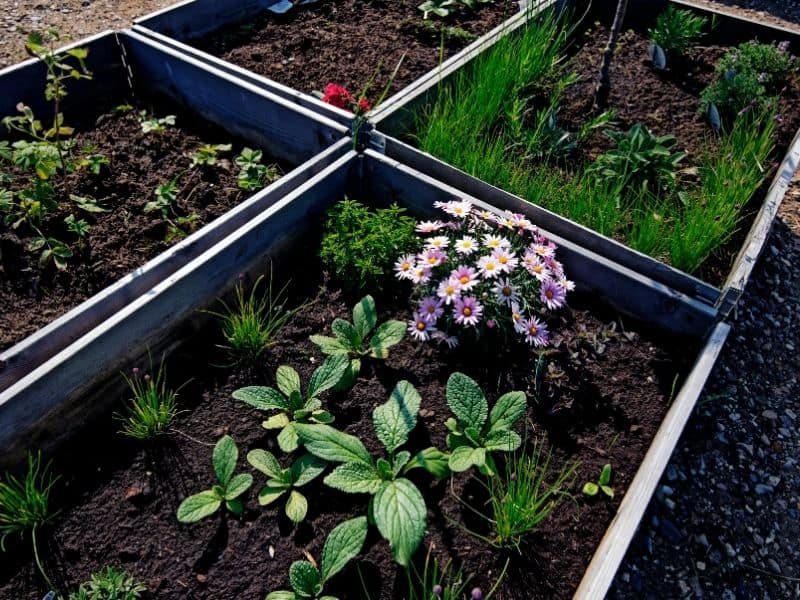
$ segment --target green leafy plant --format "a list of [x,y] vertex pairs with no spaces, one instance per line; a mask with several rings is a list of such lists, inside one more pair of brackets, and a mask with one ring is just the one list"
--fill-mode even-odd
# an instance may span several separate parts
[[601,490],[607,497],[612,498],[614,497],[614,491],[610,484],[612,476],[612,469],[611,464],[605,464],[598,478],[597,482],[586,482],[582,489],[582,493],[591,497],[597,496]]
[[458,6],[458,0],[427,0],[418,6],[419,10],[423,11],[423,18],[428,19],[431,14],[433,14],[439,17],[448,17]]
[[77,219],[74,215],[70,214],[64,220],[65,225],[67,226],[67,230],[74,234],[80,238],[85,238],[88,234],[91,228],[87,221],[83,219]]
[[177,199],[177,195],[179,190],[178,185],[178,179],[177,177],[166,183],[158,186],[154,192],[155,199],[146,203],[143,210],[146,213],[160,211],[163,219],[167,219],[169,211]]
[[122,428],[120,432],[124,435],[141,441],[152,438],[167,432],[178,414],[177,405],[178,391],[168,387],[166,377],[166,368],[163,359],[155,376],[141,373],[139,368],[133,368],[131,376],[123,374],[124,379],[133,395],[125,415],[115,415],[122,424]]
[[27,243],[26,249],[31,252],[40,252],[38,263],[41,268],[45,268],[52,262],[58,270],[65,270],[67,267],[67,260],[73,256],[73,252],[67,244],[51,236],[46,236],[39,230],[35,229],[36,233],[35,237]]
[[370,289],[383,289],[396,257],[416,249],[415,221],[404,214],[405,210],[395,205],[386,208],[373,210],[354,200],[344,199],[328,210],[320,252],[323,265],[346,287],[359,290]]
[[100,213],[109,212],[109,209],[99,204],[97,200],[91,197],[84,197],[73,194],[70,194],[70,198],[76,205],[80,209],[88,213]]
[[57,208],[53,186],[48,181],[38,180],[30,187],[25,188],[17,192],[18,201],[14,201],[13,192],[5,191],[2,210],[5,214],[3,222],[14,230],[25,224],[32,228],[40,227],[45,216]]
[[36,455],[29,454],[27,460],[27,470],[22,480],[6,472],[4,480],[0,480],[0,550],[6,551],[6,540],[9,536],[30,534],[36,566],[50,589],[56,589],[45,572],[39,557],[37,538],[38,530],[52,520],[55,516],[50,507],[50,493],[58,478],[49,473],[49,464],[42,466],[40,453]]
[[670,4],[657,18],[655,25],[649,32],[652,42],[662,49],[666,56],[675,58],[681,56],[690,48],[695,45],[708,21],[706,17],[698,15],[689,10],[679,9]]
[[185,238],[190,233],[196,230],[201,221],[200,215],[196,213],[192,213],[188,215],[175,218],[168,221],[167,233],[165,235],[165,242],[170,243],[177,240]]
[[360,372],[361,358],[367,356],[378,359],[386,359],[389,354],[389,348],[400,342],[405,335],[406,323],[396,320],[389,320],[376,327],[377,323],[377,313],[374,299],[368,294],[358,302],[353,309],[353,324],[339,317],[333,321],[331,328],[335,338],[315,334],[310,337],[311,341],[318,346],[323,353],[329,355],[346,355],[350,360],[350,368],[343,381],[348,385]]
[[265,165],[261,163],[263,155],[262,151],[248,148],[244,148],[241,152],[234,160],[235,165],[239,167],[240,170],[237,177],[238,185],[241,189],[248,191],[256,191],[278,178],[278,170],[276,165]]
[[76,163],[79,168],[87,168],[93,175],[100,175],[103,167],[109,165],[110,163],[109,159],[105,156],[101,154],[89,154],[78,159],[77,163]]
[[450,432],[447,437],[447,444],[451,451],[448,463],[452,472],[463,472],[475,465],[485,475],[493,476],[496,472],[496,467],[490,453],[494,451],[512,452],[520,446],[522,438],[511,428],[525,414],[527,407],[525,392],[518,391],[508,392],[500,397],[490,412],[486,398],[476,382],[464,374],[456,372],[449,377],[447,384],[447,402],[455,417],[448,418],[445,424]]
[[224,505],[232,513],[237,516],[241,515],[243,511],[243,505],[239,497],[249,489],[253,482],[253,475],[246,473],[234,474],[238,457],[238,449],[234,441],[230,436],[226,435],[219,440],[215,446],[212,457],[212,463],[218,483],[213,486],[211,490],[206,490],[188,497],[179,505],[177,512],[177,519],[183,523],[191,523],[196,522],[217,512]]
[[320,424],[333,422],[333,417],[328,411],[323,410],[319,395],[337,385],[348,368],[350,360],[344,355],[329,356],[312,374],[305,394],[302,393],[300,377],[296,370],[286,364],[277,368],[276,377],[278,389],[262,386],[252,386],[239,389],[233,392],[233,398],[242,401],[259,410],[279,412],[263,423],[264,429],[280,429],[277,439],[279,447],[286,453],[294,452],[299,446],[298,429],[300,424]]
[[285,513],[289,519],[295,523],[299,523],[304,520],[308,509],[308,502],[305,496],[295,489],[310,482],[323,472],[328,463],[311,454],[305,454],[300,457],[288,468],[282,468],[273,454],[261,449],[255,449],[248,453],[247,460],[252,466],[269,477],[268,481],[258,494],[259,503],[263,506],[269,505],[285,494],[289,496],[285,505]]
[[394,559],[405,567],[424,536],[426,529],[426,511],[425,500],[416,485],[401,475],[416,467],[423,467],[439,478],[447,474],[445,456],[433,447],[413,458],[408,450],[397,451],[405,444],[416,425],[421,399],[413,385],[406,381],[400,381],[386,403],[375,408],[373,412],[373,423],[376,435],[387,451],[388,458],[373,459],[360,439],[325,425],[297,425],[296,429],[302,443],[309,452],[326,461],[340,463],[324,480],[326,485],[347,493],[370,493],[369,514],[383,537],[390,543]]
[[176,115],[168,115],[164,117],[156,117],[153,115],[149,115],[145,109],[139,112],[139,119],[141,127],[143,133],[147,134],[152,133],[164,133],[168,128],[176,125]]
[[322,600],[338,600],[335,596],[323,595],[325,584],[335,575],[339,572],[356,556],[360,553],[366,537],[368,525],[366,517],[358,517],[341,523],[332,530],[325,541],[319,566],[309,561],[295,561],[289,568],[289,581],[293,591],[276,591],[268,594],[265,600],[296,600],[307,598]]
[[74,592],[70,593],[69,600],[135,600],[141,597],[141,593],[147,591],[147,587],[130,574],[108,565],[105,569],[91,575],[90,580],[82,585]]
[[217,163],[218,155],[222,153],[231,151],[233,145],[229,144],[204,144],[197,149],[191,156],[191,168],[199,165],[204,166],[212,166]]

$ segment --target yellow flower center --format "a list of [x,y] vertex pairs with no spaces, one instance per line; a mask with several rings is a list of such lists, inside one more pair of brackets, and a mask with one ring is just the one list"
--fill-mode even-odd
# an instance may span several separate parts
[[508,257],[504,256],[502,256],[498,259],[501,264],[507,264],[508,262]]
[[459,279],[460,283],[463,284],[467,284],[469,281],[470,280],[468,276],[464,275],[462,275]]
[[426,326],[423,322],[418,322],[416,326],[416,328],[420,331],[421,331],[425,330]]
[[447,294],[447,295],[451,295],[455,293],[456,289],[452,286],[447,286],[445,290]]
[[536,335],[538,331],[537,327],[535,325],[531,325],[528,330],[530,335],[535,336],[537,336]]
[[462,312],[464,316],[468,317],[471,316],[472,312],[472,310],[468,307],[464,307]]

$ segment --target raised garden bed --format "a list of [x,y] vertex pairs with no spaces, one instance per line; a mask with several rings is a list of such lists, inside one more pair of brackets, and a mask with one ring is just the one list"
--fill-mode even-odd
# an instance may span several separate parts
[[[0,389],[7,387],[189,260],[199,254],[347,150],[346,129],[258,89],[230,81],[225,74],[195,62],[134,33],[104,34],[74,46],[88,51],[86,65],[93,79],[67,82],[67,94],[61,105],[65,124],[75,128],[69,162],[100,158],[96,174],[87,166],[56,169],[44,179],[27,167],[12,162],[12,148],[0,167],[7,180],[0,187],[13,194],[12,207],[3,211],[0,294]],[[54,115],[52,105],[44,100],[45,68],[36,59],[0,72],[0,115],[13,116],[20,101],[45,123]],[[22,190],[52,185],[51,209],[42,217],[21,217]],[[246,181],[241,152],[248,146],[262,154],[257,174]],[[82,220],[89,230],[77,235],[63,219]],[[206,145],[224,145],[206,151],[205,163],[196,164],[199,150]],[[4,131],[10,142],[30,140],[30,136]],[[102,97],[87,110],[88,100]],[[37,246],[37,240],[46,240],[46,246]]]
[[[308,519],[295,530],[283,517],[283,504],[263,510],[254,500],[262,475],[247,497],[243,519],[213,517],[197,526],[179,525],[174,513],[183,498],[211,484],[210,444],[230,433],[242,453],[258,447],[278,452],[273,435],[259,427],[264,414],[230,398],[233,390],[246,385],[273,385],[276,366],[290,363],[305,381],[324,358],[307,337],[326,333],[333,317],[346,317],[359,295],[340,293],[316,264],[321,216],[337,201],[350,196],[377,206],[397,202],[420,220],[440,217],[433,203],[466,199],[482,210],[492,207],[371,151],[344,156],[166,279],[0,396],[0,445],[7,449],[2,461],[14,465],[25,451],[72,438],[56,465],[69,485],[59,486],[53,496],[64,509],[49,531],[44,563],[61,586],[73,586],[106,563],[127,569],[146,585],[153,597],[259,598],[271,591],[288,588],[287,567],[307,551],[319,559],[324,539],[335,524],[364,513],[364,497],[334,492],[317,479],[303,490],[309,499]],[[518,428],[528,444],[536,440],[553,450],[552,467],[558,471],[568,458],[582,461],[568,500],[525,542],[522,553],[498,551],[463,531],[459,522],[482,534],[485,526],[459,500],[480,504],[482,495],[477,473],[437,482],[420,470],[410,475],[428,500],[428,533],[413,563],[421,568],[428,545],[439,562],[451,557],[474,576],[469,585],[489,591],[510,559],[495,598],[528,598],[530,588],[556,598],[569,598],[584,577],[578,597],[602,598],[729,329],[717,324],[714,311],[565,241],[556,252],[579,287],[566,308],[547,318],[557,342],[545,359],[551,375],[537,381],[538,353],[518,343],[493,348],[468,345],[454,352],[404,339],[384,362],[366,361],[353,389],[324,398],[340,429],[362,437],[369,452],[380,450],[369,421],[374,406],[385,402],[398,380],[407,379],[421,392],[423,410],[408,447],[444,444],[445,382],[458,369],[479,381],[493,404],[501,393],[517,388],[529,394],[528,426]],[[250,279],[269,268],[270,260],[277,280],[292,278],[292,305],[309,300],[252,367],[208,368],[226,362],[219,334],[199,308],[210,307],[247,272]],[[144,448],[116,437],[109,413],[124,406],[119,371],[144,366],[147,349],[153,357],[183,341],[166,368],[171,387],[192,379],[180,392],[178,432]],[[358,595],[360,575],[371,598],[403,598],[406,575],[394,563],[386,541],[371,527],[361,555],[330,583],[329,594]],[[0,567],[0,591],[38,599],[42,584],[20,552]],[[614,499],[586,500],[579,488],[609,462],[614,466]],[[408,319],[407,290],[377,295],[380,318]],[[609,301],[639,320],[622,316],[610,307]]]
[[[473,161],[459,148],[473,148],[475,143],[463,140],[449,156],[424,139],[423,113],[430,111],[459,77],[466,77],[478,62],[489,60],[496,37],[443,72],[441,78],[433,77],[420,84],[404,98],[384,104],[371,117],[377,133],[373,134],[373,147],[469,193],[486,194],[496,205],[511,208],[521,204],[518,194],[537,205],[538,222],[561,235],[667,285],[718,307],[724,316],[734,307],[762,248],[774,216],[800,158],[800,146],[795,135],[800,125],[796,99],[800,89],[797,74],[791,75],[778,95],[777,112],[780,116],[771,137],[775,147],[763,164],[765,177],[748,202],[737,202],[732,212],[734,225],[729,227],[711,252],[697,263],[684,259],[689,234],[701,241],[715,225],[710,211],[705,231],[689,232],[689,223],[682,223],[680,203],[648,205],[629,212],[597,205],[581,214],[578,188],[553,184],[548,196],[546,176],[540,185],[529,185],[519,173],[510,178],[506,172],[527,163],[527,173],[579,172],[614,145],[600,128],[584,138],[573,152],[548,164],[546,159],[509,158],[504,165],[486,160]],[[675,135],[675,149],[688,152],[681,164],[684,190],[689,192],[687,207],[703,207],[708,200],[695,177],[702,174],[704,153],[721,145],[701,110],[700,92],[714,79],[714,69],[721,56],[740,43],[754,39],[764,43],[791,42],[788,51],[797,50],[796,36],[737,19],[718,18],[718,25],[665,71],[654,70],[649,55],[649,28],[653,27],[658,10],[643,10],[634,2],[629,9],[624,31],[612,67],[612,87],[608,107],[615,111],[615,130],[626,131],[639,122],[658,135]],[[561,96],[556,117],[555,140],[566,131],[576,132],[592,112],[593,85],[600,54],[609,32],[606,24],[596,23],[597,12],[587,15],[570,37],[568,70],[582,77]],[[528,115],[546,109],[548,91],[539,90],[540,98],[532,103]],[[445,158],[442,162],[414,150],[413,143]],[[496,137],[482,133],[480,138],[490,145]],[[679,270],[669,264],[676,260],[686,262]],[[523,27],[511,34],[521,38]],[[648,226],[649,238],[640,234]],[[511,140],[503,139],[507,147],[513,147]],[[515,52],[500,44],[505,52]]]

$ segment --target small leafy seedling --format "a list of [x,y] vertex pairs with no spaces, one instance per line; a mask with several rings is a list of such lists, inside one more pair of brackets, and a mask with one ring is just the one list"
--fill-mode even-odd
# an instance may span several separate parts
[[161,133],[165,132],[167,128],[176,125],[176,115],[168,115],[164,117],[158,118],[154,116],[148,116],[148,112],[144,110],[139,113],[139,118],[142,132],[146,134],[153,133]]
[[76,205],[80,209],[88,213],[101,213],[108,212],[110,210],[99,204],[97,200],[91,197],[84,197],[73,194],[70,194],[70,198]]
[[40,268],[45,268],[52,262],[57,269],[62,271],[67,269],[67,260],[73,256],[73,252],[68,245],[53,237],[46,236],[36,228],[36,236],[26,244],[26,249],[31,252],[37,252],[41,251],[38,262]]
[[328,358],[312,375],[305,395],[302,394],[300,376],[292,367],[285,365],[278,367],[276,377],[278,389],[262,386],[252,386],[239,389],[233,392],[233,398],[242,401],[259,410],[280,411],[262,424],[265,429],[280,429],[277,439],[279,447],[286,453],[294,452],[299,446],[297,424],[304,423],[320,424],[333,422],[333,416],[327,411],[322,409],[322,404],[318,397],[323,392],[331,389],[339,383],[348,367],[349,359],[343,355],[336,355]]
[[582,489],[583,494],[592,497],[596,496],[601,491],[610,498],[614,498],[614,492],[613,488],[609,486],[612,476],[612,469],[611,464],[605,464],[601,471],[600,475],[597,482],[586,482]]
[[154,193],[155,199],[146,203],[143,210],[146,213],[160,211],[163,219],[167,219],[169,211],[177,199],[178,190],[178,179],[175,178],[170,181],[157,187]]
[[125,381],[133,395],[126,415],[115,415],[123,423],[120,432],[124,435],[141,441],[155,437],[168,431],[178,413],[177,408],[177,391],[168,387],[166,379],[166,368],[163,361],[154,377],[146,374],[141,374],[139,368],[134,368],[131,376],[123,375]]
[[282,468],[273,454],[261,449],[257,449],[249,452],[246,460],[255,468],[269,477],[266,484],[260,491],[258,495],[259,503],[263,506],[269,505],[285,494],[289,494],[285,507],[285,512],[288,518],[295,523],[303,522],[307,513],[308,505],[306,497],[295,489],[308,483],[322,473],[327,466],[326,462],[311,454],[305,454],[299,458],[288,468]]
[[268,594],[265,600],[298,600],[306,598],[322,600],[338,600],[335,596],[323,595],[325,585],[333,576],[339,572],[356,556],[360,553],[367,534],[367,517],[358,517],[344,522],[335,527],[328,536],[325,542],[319,567],[309,561],[295,561],[289,568],[289,580],[293,591],[276,591]]
[[191,166],[192,167],[200,165],[205,166],[212,166],[217,163],[218,155],[222,153],[231,151],[233,145],[229,144],[206,144],[199,147],[191,156],[192,161]]
[[[400,342],[405,334],[406,325],[403,321],[390,320],[377,327],[377,314],[374,299],[369,294],[358,302],[353,310],[353,324],[339,318],[333,321],[331,328],[335,338],[313,334],[310,339],[326,355],[347,355],[350,360],[350,366],[343,383],[351,383],[360,371],[362,357],[367,356],[378,359],[388,358],[390,347]],[[374,334],[370,336],[374,329]]]
[[241,515],[243,511],[243,505],[239,497],[250,488],[253,482],[253,475],[246,473],[234,474],[238,457],[238,449],[234,441],[230,436],[226,435],[216,443],[212,457],[212,463],[218,482],[213,488],[188,497],[178,506],[177,515],[178,520],[183,523],[191,523],[196,522],[215,513],[224,505],[232,513],[237,516]]
[[130,574],[125,571],[117,569],[108,565],[106,568],[97,573],[92,574],[89,581],[80,585],[77,591],[73,592],[69,595],[69,600],[136,600],[141,597],[141,593],[147,591],[147,587]]
[[347,493],[366,493],[371,495],[369,514],[383,537],[390,543],[395,560],[406,567],[426,532],[426,507],[424,498],[414,483],[400,475],[415,467],[425,468],[438,478],[446,476],[448,472],[444,455],[433,447],[428,449],[413,459],[410,452],[397,450],[407,442],[409,435],[416,425],[421,399],[413,385],[406,381],[400,381],[386,403],[375,408],[373,412],[373,423],[376,435],[387,451],[389,458],[373,459],[360,439],[325,425],[297,425],[297,431],[303,444],[308,451],[326,461],[341,463],[324,480],[326,485]]
[[276,165],[264,165],[261,163],[263,154],[260,150],[255,150],[245,147],[242,151],[234,160],[235,165],[239,167],[240,171],[237,177],[239,187],[244,190],[249,191],[255,191],[261,189],[267,183],[274,181],[278,176],[278,171]]

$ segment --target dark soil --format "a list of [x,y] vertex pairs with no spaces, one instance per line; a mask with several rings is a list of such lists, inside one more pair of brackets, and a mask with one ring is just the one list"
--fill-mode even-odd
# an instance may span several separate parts
[[[479,6],[475,11],[460,10],[444,19],[423,20],[423,13],[417,8],[421,0],[326,0],[279,16],[266,12],[245,24],[238,24],[220,30],[192,44],[211,54],[306,93],[321,90],[328,83],[338,83],[356,94],[371,82],[366,96],[374,101],[390,81],[391,75],[402,58],[402,63],[388,93],[400,90],[439,65],[442,57],[447,58],[518,11],[519,7],[517,0],[503,0]],[[436,27],[442,25],[460,28],[467,37],[443,36]]]
[[[183,226],[185,234],[215,219],[251,195],[237,186],[237,169],[231,162],[244,146],[223,130],[158,99],[146,101],[127,113],[106,112],[77,134],[78,147],[91,146],[110,161],[97,177],[85,168],[55,180],[58,208],[44,219],[42,232],[72,246],[75,255],[68,260],[66,270],[58,271],[52,263],[43,268],[38,265],[39,252],[26,251],[27,244],[34,239],[35,230],[24,224],[15,229],[0,223],[0,350],[9,347],[159,254],[180,239],[167,240],[170,222],[193,214],[199,216],[193,227]],[[177,199],[166,221],[159,211],[143,213],[144,204],[153,199],[155,188],[177,177],[179,181]],[[221,154],[217,165],[190,168],[192,152],[203,144],[232,143],[232,152]],[[171,114],[177,115],[177,124],[162,133],[143,133],[139,120],[139,109],[161,117]],[[91,228],[82,245],[75,234],[67,231],[64,220],[70,213],[89,222]],[[102,213],[88,213],[80,210],[70,198],[70,194],[94,198],[109,211]],[[30,181],[30,175],[11,165],[0,165],[14,176],[10,189],[19,189]],[[263,162],[269,164],[269,157],[265,156]]]
[[[535,534],[528,536],[519,552],[497,550],[467,533],[463,525],[486,535],[489,527],[461,502],[481,509],[485,494],[478,480],[464,473],[454,478],[451,487],[418,470],[411,475],[428,500],[428,534],[416,557],[421,565],[428,547],[441,562],[451,557],[486,592],[509,561],[507,572],[495,599],[570,598],[614,514],[668,407],[673,387],[693,354],[680,339],[671,342],[605,311],[593,299],[576,297],[550,324],[560,333],[538,386],[534,378],[537,355],[524,347],[482,347],[450,352],[407,340],[395,347],[386,363],[367,362],[355,386],[349,392],[328,394],[325,400],[340,428],[363,437],[371,453],[381,452],[371,424],[372,408],[384,402],[398,380],[409,379],[421,393],[424,410],[408,447],[445,446],[445,383],[450,373],[460,369],[480,382],[491,403],[505,390],[525,389],[530,401],[526,442],[541,441],[553,454],[553,469],[578,460],[578,473],[570,488],[575,500],[566,500]],[[167,368],[172,387],[194,377],[180,392],[181,413],[174,433],[145,449],[119,438],[109,417],[82,434],[83,443],[58,453],[55,469],[63,475],[54,500],[63,512],[45,534],[46,563],[62,585],[72,587],[108,563],[128,570],[147,584],[151,598],[261,599],[270,591],[287,588],[288,566],[307,550],[318,559],[327,533],[342,520],[365,513],[366,496],[339,493],[325,487],[320,477],[303,489],[311,507],[306,521],[293,531],[279,502],[264,510],[254,499],[265,478],[257,473],[254,488],[247,492],[244,519],[213,517],[193,526],[179,525],[174,514],[182,498],[212,485],[211,446],[224,432],[232,435],[240,447],[240,470],[251,470],[243,458],[253,448],[269,448],[287,465],[273,437],[259,426],[266,415],[232,399],[231,392],[244,385],[274,384],[274,370],[283,363],[297,368],[305,382],[323,358],[307,337],[327,331],[334,317],[348,317],[353,299],[327,287],[299,312],[255,366],[205,369],[204,365],[225,363],[212,335],[184,346]],[[366,597],[358,580],[361,575],[373,600],[405,598],[405,573],[392,562],[388,546],[372,528],[360,558],[332,581],[329,592],[345,599]],[[0,599],[39,600],[44,590],[31,564],[28,545],[20,543],[0,566]],[[588,501],[579,493],[583,482],[595,479],[606,462],[613,464],[616,498]],[[408,318],[404,301],[378,300],[381,317]]]

